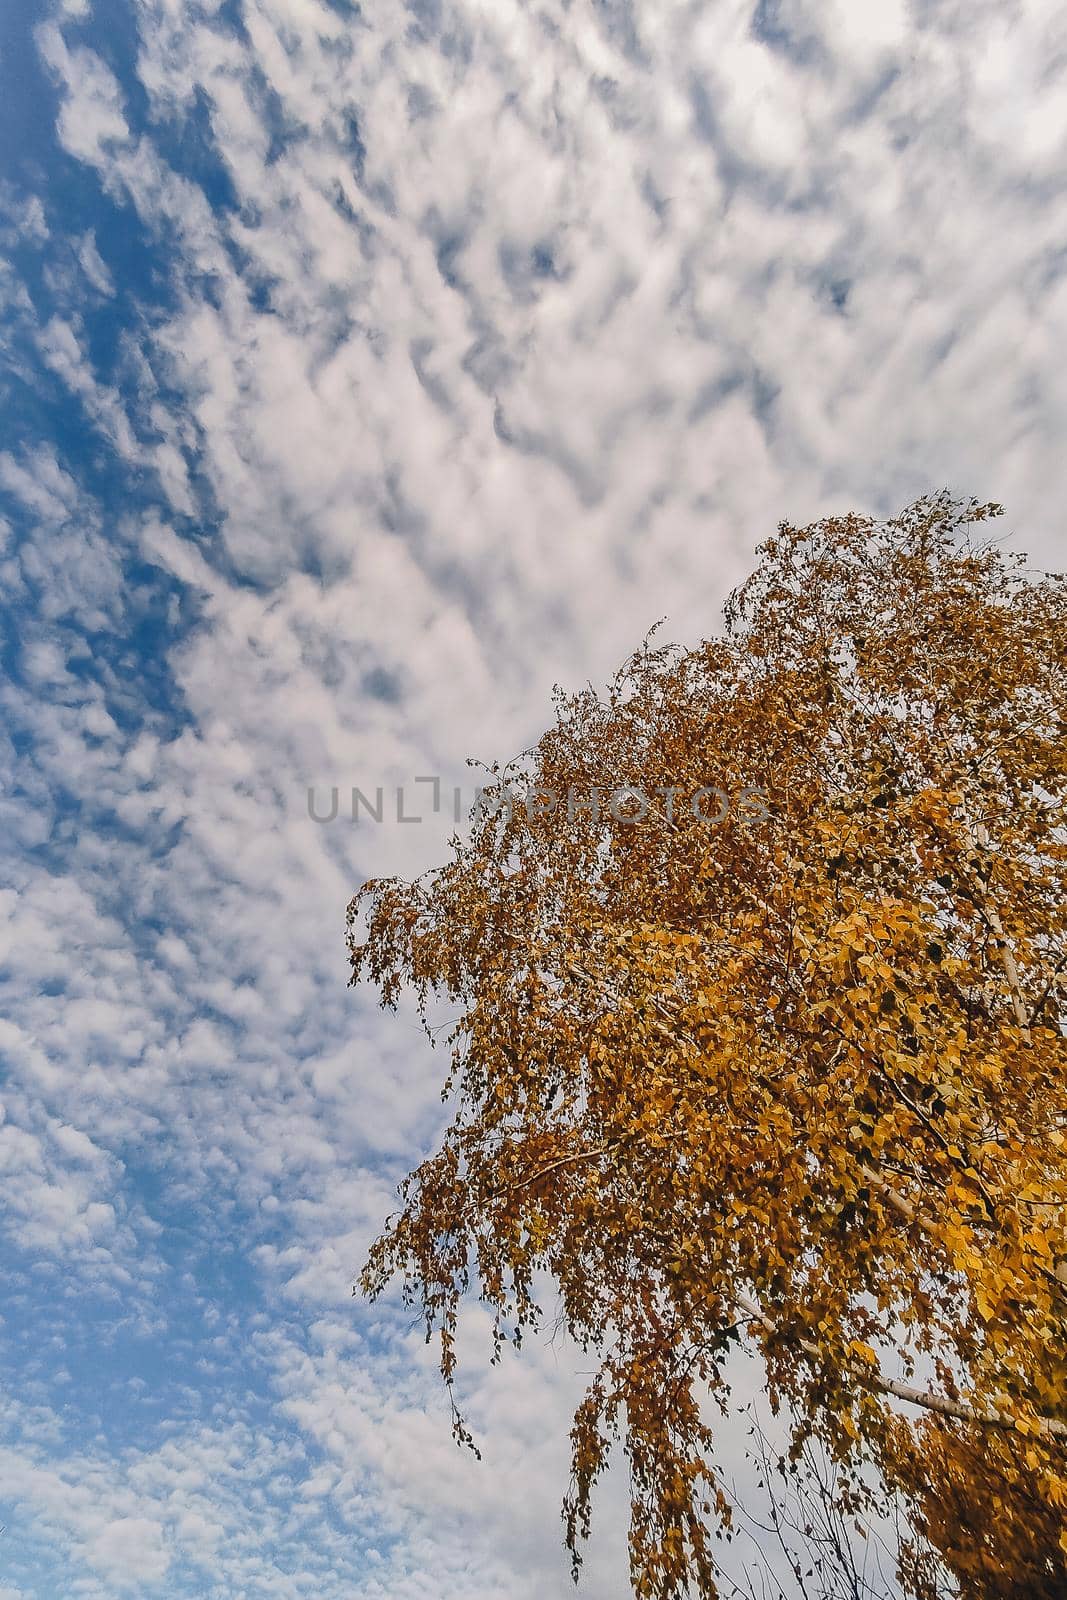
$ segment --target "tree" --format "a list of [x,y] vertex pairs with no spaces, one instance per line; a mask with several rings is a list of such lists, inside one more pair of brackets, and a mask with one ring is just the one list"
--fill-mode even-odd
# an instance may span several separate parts
[[349,907],[352,982],[369,976],[388,1007],[405,987],[460,1002],[446,1092],[456,1111],[441,1145],[401,1186],[403,1208],[374,1248],[361,1285],[373,1297],[398,1273],[440,1342],[443,1379],[452,1384],[457,1307],[475,1277],[500,1341],[536,1324],[535,1273],[555,1279],[568,1328],[599,1362],[574,1421],[565,1535],[576,1575],[596,1481],[621,1435],[631,1475],[630,1559],[637,1596],[716,1595],[713,1531],[730,1524],[710,1416],[729,1399],[728,1351],[742,1337],[764,1358],[770,1400],[796,1415],[794,1455],[815,1438],[846,1477],[864,1447],[908,1493],[979,1479],[980,1450],[1003,1460],[1000,1562],[1017,1550],[1019,1470],[1040,1498],[1057,1544],[1067,1548],[1067,1042],[1060,1022],[1067,951],[1064,821],[1067,715],[1067,583],[1005,555],[980,527],[1001,508],[936,496],[882,522],[855,515],[777,529],[752,576],[727,602],[723,635],[689,651],[645,641],[604,693],[556,694],[556,721],[532,751],[500,770],[467,840],[452,839],[452,860],[421,880],[368,882]]

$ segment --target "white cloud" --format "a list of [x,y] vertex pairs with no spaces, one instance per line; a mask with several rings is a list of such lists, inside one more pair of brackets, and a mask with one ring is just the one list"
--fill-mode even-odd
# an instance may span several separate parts
[[170,1564],[170,1556],[163,1543],[163,1528],[158,1522],[142,1517],[123,1517],[110,1522],[93,1537],[85,1551],[88,1562],[120,1585],[127,1586],[140,1582],[155,1583],[164,1576]]
[[115,295],[115,286],[112,277],[99,253],[93,232],[91,230],[84,235],[78,246],[78,260],[88,280],[99,293],[109,296]]
[[60,139],[71,155],[98,165],[104,164],[114,143],[124,144],[129,138],[129,129],[123,114],[121,90],[114,76],[95,52],[84,48],[68,49],[61,30],[52,22],[36,30],[41,56],[66,85],[67,95],[61,108],[58,127]]
[[861,69],[889,51],[900,51],[913,35],[914,24],[909,14],[908,0],[874,0],[860,8],[847,4],[847,0],[832,0],[829,5],[821,9],[820,17],[824,24],[824,37],[847,71]]

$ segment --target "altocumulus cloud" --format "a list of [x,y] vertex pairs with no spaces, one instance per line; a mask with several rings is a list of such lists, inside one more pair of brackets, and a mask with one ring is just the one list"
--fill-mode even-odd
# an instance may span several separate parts
[[[484,1319],[473,1309],[464,1330],[465,1397],[486,1461],[457,1456],[429,1353],[394,1304],[361,1308],[349,1288],[403,1173],[440,1127],[439,1066],[407,1013],[383,1027],[369,999],[345,990],[343,905],[362,878],[437,860],[450,827],[313,827],[305,810],[308,784],[403,784],[422,772],[469,784],[464,758],[510,756],[545,722],[551,686],[602,678],[661,615],[690,643],[714,628],[718,603],[775,521],[855,508],[883,514],[938,485],[1002,500],[1038,560],[1054,558],[1063,488],[1067,22],[1052,4],[736,3],[247,0],[128,8],[74,0],[2,20],[0,563],[3,669],[0,693],[3,1305],[0,1501],[7,1596],[538,1597],[571,1590],[557,1540],[567,1421],[582,1382],[574,1352],[544,1343],[486,1373]],[[623,1491],[610,1483],[584,1587],[593,1600],[625,1592]]]

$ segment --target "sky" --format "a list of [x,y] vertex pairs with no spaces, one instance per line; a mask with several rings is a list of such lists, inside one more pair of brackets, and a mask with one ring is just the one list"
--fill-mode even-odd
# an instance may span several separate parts
[[[654,0],[13,0],[0,11],[0,1536],[0,1599],[537,1600],[573,1593],[561,1542],[569,1416],[584,1387],[582,1355],[544,1336],[490,1369],[488,1324],[476,1304],[463,1322],[460,1392],[484,1459],[457,1451],[434,1356],[394,1296],[370,1307],[350,1291],[402,1177],[436,1142],[444,1067],[409,1008],[383,1017],[371,992],[348,989],[345,904],[364,879],[445,860],[454,785],[469,804],[478,769],[522,751],[552,719],[551,688],[600,684],[661,617],[664,637],[690,645],[717,631],[721,602],[776,524],[851,510],[883,516],[938,488],[1005,504],[1004,537],[1045,566],[1060,557],[1067,470],[1067,11],[1049,1]],[[580,1593],[603,1600],[626,1593],[624,1481],[607,1483]],[[348,814],[351,787],[386,793],[383,821]],[[725,1434],[725,1470],[742,1472],[738,1430]]]

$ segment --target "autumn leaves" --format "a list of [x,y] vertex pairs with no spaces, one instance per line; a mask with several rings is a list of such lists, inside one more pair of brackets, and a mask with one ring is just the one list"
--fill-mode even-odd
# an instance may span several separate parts
[[[671,1600],[686,1588],[716,1593],[710,1527],[730,1515],[717,1484],[708,1399],[730,1403],[723,1329],[740,1327],[764,1359],[770,1393],[848,1470],[872,1458],[913,1507],[917,1529],[944,1568],[993,1597],[1035,1498],[1056,1538],[1026,1560],[1067,1583],[1059,1532],[1067,1523],[1067,1045],[1060,1019],[1067,945],[1064,824],[1067,591],[1059,579],[1024,579],[978,528],[994,510],[935,497],[882,524],[854,516],[778,531],[727,610],[728,633],[690,652],[644,644],[604,693],[559,697],[555,726],[502,779],[552,792],[698,793],[712,770],[726,795],[763,789],[766,814],[723,822],[710,849],[705,821],[685,804],[625,821],[607,808],[578,808],[566,819],[507,807],[485,816],[431,881],[369,885],[351,906],[353,980],[370,976],[390,1002],[403,984],[449,994],[462,1008],[452,1036],[454,1120],[441,1149],[408,1180],[402,1214],[376,1246],[363,1285],[375,1294],[398,1272],[440,1336],[447,1378],[458,1306],[471,1275],[505,1336],[537,1322],[534,1273],[553,1274],[568,1327],[597,1354],[597,1376],[575,1421],[567,1536],[577,1562],[594,1484],[619,1429],[631,1459],[634,1592]],[[967,1502],[990,1518],[985,1565],[967,1567],[951,1540],[951,1508]],[[970,1471],[981,1432],[996,1440],[999,1512]]]

